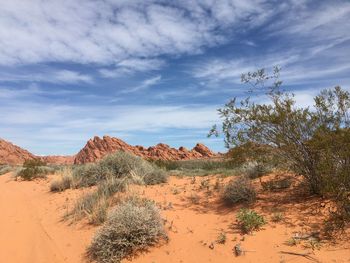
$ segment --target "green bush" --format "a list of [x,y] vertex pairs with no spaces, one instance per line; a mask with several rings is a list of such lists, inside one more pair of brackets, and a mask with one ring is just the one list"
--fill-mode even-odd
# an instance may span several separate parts
[[126,201],[115,208],[110,214],[107,220],[102,227],[96,234],[88,250],[88,254],[92,259],[102,263],[112,263],[121,262],[121,260],[139,251],[145,250],[150,246],[157,244],[159,240],[166,237],[161,216],[158,210],[153,202],[148,200],[132,199]]
[[[225,143],[228,148],[240,147],[248,143],[259,145],[268,145],[273,148],[273,153],[295,173],[303,176],[311,193],[334,198],[339,206],[339,215],[345,213],[345,221],[347,217],[349,198],[344,198],[350,191],[350,93],[338,86],[332,89],[324,89],[315,97],[313,107],[299,107],[293,93],[288,92],[282,88],[282,81],[279,80],[280,68],[275,66],[272,74],[268,74],[264,69],[260,69],[255,72],[250,72],[243,74],[241,79],[243,83],[250,84],[252,93],[258,95],[264,94],[269,101],[265,103],[256,103],[250,96],[238,102],[236,98],[231,99],[224,107],[218,110],[223,120],[222,129],[225,139]],[[219,135],[215,125],[208,135]]]
[[246,177],[242,176],[240,177],[239,177],[235,180],[229,182],[225,187],[223,193],[223,200],[229,204],[244,203],[251,203],[255,201],[256,197],[256,192],[250,181]]
[[23,179],[24,180],[29,181],[38,178],[45,178],[47,174],[52,174],[56,172],[56,168],[54,167],[46,166],[46,164],[40,160],[38,159],[35,159],[31,160],[26,160],[23,165],[23,168],[18,170],[16,173],[15,178],[19,177]]
[[238,223],[241,229],[244,233],[249,233],[253,231],[253,230],[257,230],[266,223],[264,217],[255,212],[255,211],[247,209],[241,209],[237,215],[237,217]]

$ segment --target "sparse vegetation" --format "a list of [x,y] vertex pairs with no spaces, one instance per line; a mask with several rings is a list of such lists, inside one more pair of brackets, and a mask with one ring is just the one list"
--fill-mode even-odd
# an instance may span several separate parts
[[44,178],[49,174],[55,173],[56,169],[56,167],[45,166],[47,164],[43,162],[38,159],[34,159],[32,160],[26,160],[23,165],[23,169],[18,169],[15,175],[16,178],[20,177],[22,179],[28,181],[39,178]]
[[108,201],[111,196],[118,192],[125,192],[127,184],[124,179],[119,179],[112,177],[101,182],[98,186],[96,190],[90,193],[85,194],[80,198],[79,198],[74,207],[71,211],[67,213],[66,217],[74,220],[79,220],[87,216],[90,223],[95,224],[100,224],[106,219],[107,211],[109,203]]
[[[228,102],[223,108],[219,109],[219,114],[223,118],[222,129],[225,139],[225,143],[228,148],[241,147],[248,143],[256,145],[268,145],[272,148],[275,155],[294,172],[303,176],[311,193],[334,198],[338,206],[338,216],[349,223],[350,215],[350,202],[348,195],[350,187],[350,93],[338,87],[321,91],[314,99],[314,107],[301,108],[297,105],[294,94],[282,90],[282,81],[279,80],[280,68],[275,66],[272,76],[263,69],[242,75],[242,82],[251,85],[251,92],[264,95],[270,100],[267,104],[253,102],[249,96],[238,104],[236,97]],[[208,135],[218,135],[217,127],[215,125]]]
[[181,160],[177,161],[161,160],[153,160],[152,162],[161,168],[166,170],[171,175],[182,175],[195,177],[196,176],[206,176],[215,174],[220,175],[230,176],[239,174],[241,172],[239,166],[231,162],[232,161],[227,159],[209,160],[199,159],[197,160]]
[[58,172],[61,176],[59,179],[55,179],[55,180],[51,182],[50,189],[50,191],[55,192],[60,192],[70,188],[75,188],[75,184],[74,179],[72,173],[72,169],[69,167],[65,167]]
[[12,166],[8,165],[0,165],[0,175],[2,175],[13,171],[14,169]]
[[279,222],[283,221],[284,219],[284,214],[280,212],[275,212],[277,213],[273,213],[271,217],[271,221],[276,223]]
[[125,152],[119,152],[107,156],[99,162],[95,164],[88,164],[77,167],[73,171],[73,175],[80,186],[90,186],[95,185],[101,181],[105,180],[107,177],[126,178],[132,182],[136,183],[155,184],[162,183],[167,181],[167,176],[165,172],[154,165],[151,164],[141,158]]
[[244,203],[251,203],[255,201],[256,197],[256,193],[254,188],[251,183],[246,177],[242,176],[240,177],[239,177],[235,180],[230,181],[225,187],[223,193],[223,200],[229,204]]
[[216,242],[219,244],[225,244],[227,239],[226,234],[226,233],[222,231],[223,232],[220,232],[217,238]]
[[251,179],[255,179],[263,176],[271,172],[272,170],[272,166],[271,168],[268,164],[257,162],[248,162],[242,165],[242,173]]
[[102,227],[96,234],[88,250],[88,254],[92,259],[102,263],[111,263],[120,262],[122,259],[156,244],[161,239],[166,237],[160,213],[152,201],[143,199],[134,198],[125,201],[115,208],[110,214],[108,219]]
[[237,217],[238,223],[241,229],[244,233],[249,233],[253,231],[253,230],[257,230],[265,224],[266,224],[264,217],[255,212],[255,211],[247,209],[241,209],[237,215]]
[[289,178],[284,178],[282,179],[270,180],[265,182],[261,182],[261,185],[264,191],[278,191],[284,189],[286,189],[290,187],[292,183],[292,180]]

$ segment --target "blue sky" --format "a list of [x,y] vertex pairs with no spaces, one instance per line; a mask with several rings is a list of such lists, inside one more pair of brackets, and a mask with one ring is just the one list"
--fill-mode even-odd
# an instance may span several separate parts
[[151,145],[163,142],[175,147],[184,146],[193,147],[196,142],[203,142],[217,151],[225,151],[222,138],[205,138],[211,125],[219,122],[216,110],[231,98],[244,96],[247,87],[240,84],[240,74],[261,67],[282,66],[281,76],[286,88],[295,92],[299,105],[312,106],[312,97],[321,89],[339,85],[349,90],[350,76],[350,1],[295,0],[283,1],[244,0],[175,0],[171,1],[115,0],[77,0],[73,1],[59,0],[42,1],[0,0],[0,137],[11,141],[37,154],[74,154],[94,135],[109,135],[119,137],[131,144]]

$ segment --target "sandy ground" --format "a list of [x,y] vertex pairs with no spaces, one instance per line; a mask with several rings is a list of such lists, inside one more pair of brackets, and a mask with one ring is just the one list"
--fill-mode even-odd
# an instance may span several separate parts
[[83,255],[85,248],[89,243],[92,235],[94,231],[91,227],[78,225],[70,226],[66,223],[61,221],[62,217],[65,212],[65,205],[71,196],[74,197],[74,193],[56,194],[49,193],[49,186],[47,181],[24,182],[19,182],[13,181],[10,174],[0,176],[0,263],[59,263],[63,262],[70,263],[74,263],[83,262]]
[[[314,208],[323,200],[304,196],[293,189],[277,193],[265,193],[259,190],[259,198],[252,208],[264,215],[268,223],[263,229],[250,235],[242,235],[237,226],[235,216],[240,207],[230,207],[224,206],[218,197],[216,188],[222,186],[228,179],[217,180],[215,176],[208,180],[197,177],[195,181],[188,177],[182,178],[171,177],[168,184],[148,187],[132,187],[130,191],[155,200],[160,207],[170,241],[164,243],[123,262],[142,262],[146,263],[181,262],[185,263],[210,262],[312,262],[312,259],[280,253],[281,251],[307,254],[320,262],[350,262],[350,250],[349,233],[344,233],[337,243],[321,241],[319,249],[310,247],[309,241],[304,241],[295,246],[289,246],[284,243],[296,234],[302,235],[318,230],[322,225],[322,211]],[[71,225],[66,222],[62,221],[62,217],[80,194],[82,190],[68,190],[63,193],[49,193],[49,179],[32,182],[17,182],[12,180],[10,174],[0,176],[0,263],[46,263],[67,262],[72,263],[87,262],[83,254],[97,228],[83,222]],[[280,211],[285,214],[285,218],[282,222],[272,223],[271,218],[272,212]],[[236,257],[233,252],[233,247],[239,243],[245,252],[242,256]],[[225,244],[216,243],[219,233],[223,233],[227,236]],[[259,189],[259,185],[257,181],[255,186]]]

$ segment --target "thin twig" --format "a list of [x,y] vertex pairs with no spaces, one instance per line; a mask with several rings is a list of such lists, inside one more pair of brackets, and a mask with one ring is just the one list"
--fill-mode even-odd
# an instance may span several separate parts
[[305,258],[315,262],[319,262],[319,263],[321,262],[317,259],[309,255],[309,253],[306,254],[302,253],[292,252],[284,251],[280,251],[281,254],[286,254],[298,256],[301,256]]

